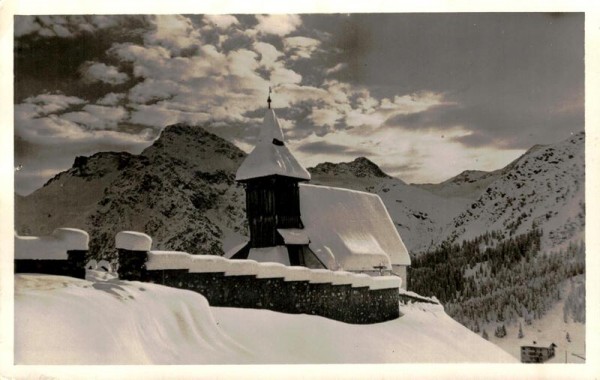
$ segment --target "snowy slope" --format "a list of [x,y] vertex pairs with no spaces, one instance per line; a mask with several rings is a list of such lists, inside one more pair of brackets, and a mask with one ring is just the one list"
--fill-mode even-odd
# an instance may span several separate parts
[[471,239],[488,231],[498,230],[505,232],[505,236],[526,233],[536,226],[543,229],[542,250],[562,248],[570,241],[581,241],[584,236],[585,212],[585,180],[584,153],[585,137],[582,132],[562,142],[547,146],[536,146],[500,172],[498,178],[492,182],[468,208],[455,218],[447,227],[444,235],[458,240]]
[[[555,349],[555,357],[547,362],[552,363],[582,363],[586,362],[581,357],[586,358],[585,331],[587,325],[575,321],[568,316],[566,323],[563,314],[563,309],[565,302],[564,298],[558,302],[539,320],[533,320],[531,326],[521,322],[523,334],[523,338],[518,338],[519,324],[506,326],[507,334],[504,338],[497,338],[493,334],[489,334],[489,340],[516,358],[520,358],[520,347],[523,345],[532,345],[541,346],[541,343],[554,343],[558,346]],[[585,276],[579,276],[572,281],[576,284],[581,284],[585,283]],[[569,286],[566,284],[563,285],[563,297],[568,294]],[[569,334],[569,340],[566,339],[567,333]],[[490,327],[487,331],[494,331]],[[532,344],[535,340],[536,344]]]
[[410,362],[515,362],[514,358],[460,325],[447,316],[439,306],[419,303],[401,307],[402,318],[374,325],[351,325],[314,316],[284,314],[262,310],[209,307],[204,298],[197,293],[146,283],[111,280],[81,280],[67,277],[38,275],[15,275],[15,363],[21,364],[151,364],[251,363],[371,363]]
[[444,197],[455,197],[475,200],[488,185],[497,179],[500,174],[501,170],[489,172],[474,170],[466,170],[456,176],[449,179],[438,184],[411,184],[413,186],[427,190],[434,194]]

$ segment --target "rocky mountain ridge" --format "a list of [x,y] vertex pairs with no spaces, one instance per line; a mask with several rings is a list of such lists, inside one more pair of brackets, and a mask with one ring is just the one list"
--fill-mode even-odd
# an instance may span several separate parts
[[[139,155],[105,152],[86,157],[77,157],[72,168],[55,176],[45,186],[26,197],[16,196],[16,230],[21,234],[44,235],[59,227],[67,226],[81,228],[91,232],[93,249],[103,252],[110,252],[114,234],[122,229],[144,231],[154,237],[157,249],[182,250],[192,253],[220,254],[246,239],[244,189],[234,181],[236,171],[245,156],[244,152],[225,140],[203,129],[177,124],[165,128],[157,140]],[[311,183],[349,188],[379,194],[409,250],[414,253],[432,250],[445,240],[462,241],[494,229],[506,231],[507,235],[524,232],[536,227],[548,230],[544,238],[546,248],[582,237],[584,222],[584,137],[583,132],[564,142],[548,146],[536,146],[504,168],[491,172],[467,171],[436,185],[410,185],[383,172],[376,164],[364,157],[345,163],[324,163],[308,169],[312,176]]]

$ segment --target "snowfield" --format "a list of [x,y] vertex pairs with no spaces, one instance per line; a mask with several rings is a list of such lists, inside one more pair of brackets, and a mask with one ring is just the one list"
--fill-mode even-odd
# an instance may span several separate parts
[[202,294],[148,283],[123,281],[94,275],[85,280],[59,276],[23,274],[15,276],[15,364],[268,364],[323,363],[488,362],[518,362],[515,358],[462,326],[446,315],[440,306],[420,303],[401,307],[402,318],[372,325],[352,325],[315,316],[285,314],[263,310],[210,307]]

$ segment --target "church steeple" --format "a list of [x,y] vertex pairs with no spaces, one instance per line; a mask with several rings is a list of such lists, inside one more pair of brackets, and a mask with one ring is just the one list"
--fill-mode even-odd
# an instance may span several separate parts
[[252,152],[248,155],[239,168],[236,174],[236,181],[245,182],[255,178],[274,176],[292,178],[298,181],[306,181],[310,180],[310,174],[297,160],[285,144],[283,132],[274,110],[270,108],[267,110],[261,127],[256,146]]
[[310,174],[296,159],[285,144],[283,132],[274,110],[271,107],[270,92],[267,101],[268,106],[254,150],[247,156],[240,166],[236,174],[236,181],[244,183],[246,194],[246,209],[250,234],[249,248],[275,247],[284,244],[279,229],[302,229],[302,223],[300,218],[299,191],[298,182],[310,181]]

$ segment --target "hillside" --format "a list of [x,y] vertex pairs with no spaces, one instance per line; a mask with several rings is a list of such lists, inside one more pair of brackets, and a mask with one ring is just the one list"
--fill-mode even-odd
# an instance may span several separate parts
[[585,133],[579,133],[564,141],[553,145],[535,147],[496,174],[497,178],[486,187],[468,208],[455,217],[446,228],[444,235],[455,241],[475,238],[489,231],[500,231],[507,237],[524,233],[536,228],[543,230],[542,250],[554,250],[566,246],[570,241],[578,242],[584,239],[585,213]]
[[498,178],[500,171],[489,172],[474,170],[466,170],[456,176],[449,179],[438,184],[410,184],[413,186],[424,189],[432,193],[443,197],[450,198],[454,197],[474,200],[487,186]]
[[157,141],[139,155],[109,152],[96,154],[90,157],[77,157],[72,168],[55,176],[45,186],[26,197],[16,197],[16,230],[22,234],[44,235],[50,233],[54,228],[67,226],[87,230],[91,237],[90,250],[97,255],[112,255],[115,233],[122,230],[142,231],[154,237],[157,249],[181,250],[189,252],[218,254],[239,243],[245,234],[244,221],[243,189],[234,182],[234,174],[245,154],[232,144],[200,128],[173,125],[165,128]]
[[84,280],[58,276],[32,275],[16,275],[15,280],[15,364],[268,364],[323,363],[379,363],[432,362],[438,363],[467,362],[517,362],[514,358],[449,318],[440,306],[418,303],[401,306],[402,316],[396,320],[370,325],[351,325],[315,316],[285,314],[262,310],[210,307],[204,297],[197,293],[146,283],[111,280],[102,280],[97,277]]

